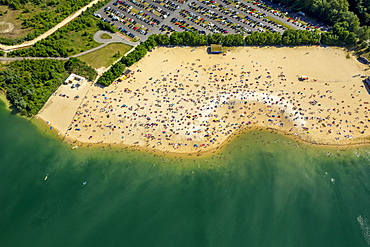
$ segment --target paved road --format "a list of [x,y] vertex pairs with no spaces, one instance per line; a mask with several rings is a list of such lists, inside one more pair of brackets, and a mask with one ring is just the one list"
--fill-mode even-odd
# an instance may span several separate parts
[[[112,43],[122,43],[133,46],[137,45],[141,42],[132,42],[128,40],[119,34],[117,33],[113,33],[106,31],[100,30],[95,33],[93,37],[96,42],[101,43],[107,44]],[[103,34],[107,34],[111,36],[113,38],[111,39],[102,39],[101,36]]]
[[[281,33],[287,28],[274,23],[268,23],[268,18],[277,20],[295,29],[305,29],[305,27],[301,27],[294,24],[286,17],[273,10],[269,10],[262,5],[252,3],[241,0],[237,2],[237,6],[229,1],[225,0],[216,1],[220,4],[214,4],[209,1],[195,0],[190,0],[182,4],[177,0],[169,0],[168,4],[177,4],[179,8],[170,10],[164,6],[164,0],[121,0],[122,4],[117,4],[117,0],[113,0],[95,13],[100,15],[100,16],[116,26],[122,28],[138,37],[140,40],[145,41],[150,34],[156,34],[165,33],[159,29],[163,25],[169,26],[175,31],[185,31],[170,21],[173,17],[180,21],[184,21],[199,30],[207,33],[218,32],[211,27],[202,26],[192,21],[197,17],[202,18],[207,21],[230,33],[245,33],[251,31],[262,31],[270,29]],[[227,22],[222,23],[218,20],[210,19],[209,11],[224,17]],[[158,15],[157,6],[164,10],[171,14],[166,18],[162,18]],[[153,26],[140,19],[143,17],[150,20],[152,18],[157,19],[160,23]],[[143,30],[150,30],[146,35],[139,32],[141,28]],[[231,28],[228,22],[236,23],[237,27]],[[182,10],[188,11],[185,17],[180,14]],[[139,17],[134,13],[134,9],[141,12]],[[270,6],[279,11],[283,10],[277,6]],[[137,24],[129,27],[133,19]],[[117,16],[120,20],[113,20],[112,16]],[[202,10],[196,8],[197,6],[206,8]],[[259,16],[255,16],[256,12],[259,12]],[[139,30],[133,30],[134,27],[139,28]],[[239,19],[238,14],[244,17]],[[260,15],[266,15],[266,19]],[[193,19],[187,17],[193,15]],[[109,11],[104,10],[109,7]],[[250,12],[254,9],[252,15]],[[148,7],[149,3],[151,7]]]
[[86,9],[99,2],[101,0],[94,0],[79,10],[69,16],[52,28],[33,40],[25,42],[21,44],[11,46],[5,45],[0,44],[0,49],[7,51],[9,51],[17,49],[21,49],[26,48],[33,45],[37,42],[47,37],[52,34],[60,28],[64,26],[84,12]]
[[[77,57],[93,52],[102,48],[112,43],[124,43],[126,44],[134,47],[140,43],[141,42],[132,42],[127,40],[118,34],[113,34],[107,31],[99,31],[94,34],[94,39],[98,42],[103,44],[99,46],[83,52],[73,55],[69,57],[0,57],[0,61],[13,61],[25,59],[52,59],[63,60],[67,60],[72,57]],[[100,36],[105,33],[106,33],[113,37],[113,39],[101,39]]]

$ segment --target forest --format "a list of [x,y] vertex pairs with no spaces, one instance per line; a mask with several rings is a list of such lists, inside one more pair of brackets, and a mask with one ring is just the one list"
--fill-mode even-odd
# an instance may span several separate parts
[[43,60],[22,60],[11,62],[5,70],[0,71],[0,88],[6,92],[7,98],[12,104],[22,115],[29,116],[35,115],[42,107],[51,95],[67,77],[67,74],[64,68],[64,62],[59,60],[41,59]]
[[7,65],[4,69],[0,71],[0,89],[6,93],[7,98],[12,104],[22,115],[29,116],[35,115],[41,109],[48,99],[64,81],[70,73],[75,73],[91,80],[95,79],[97,75],[96,71],[85,63],[76,58],[72,58],[66,61],[51,59],[41,59],[31,60],[27,59],[14,61]]
[[330,25],[334,25],[337,24],[346,29],[347,31],[352,32],[359,36],[360,40],[368,40],[370,37],[370,30],[369,26],[370,18],[370,0],[274,0],[274,2],[278,2],[283,4],[293,10],[298,11],[302,11],[317,19]]

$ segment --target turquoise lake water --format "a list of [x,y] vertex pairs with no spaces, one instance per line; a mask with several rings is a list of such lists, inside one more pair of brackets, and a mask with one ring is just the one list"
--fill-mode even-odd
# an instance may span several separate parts
[[[39,130],[27,120],[11,114],[0,101],[0,247],[65,246],[188,246],[210,246],[302,247],[341,246],[345,247],[370,246],[370,147],[365,147],[344,151],[311,147],[276,134],[260,131],[244,133],[219,153],[209,157],[189,158],[178,158],[160,157],[140,152],[121,149],[83,148],[75,150]],[[49,174],[48,179],[44,181],[45,174]]]

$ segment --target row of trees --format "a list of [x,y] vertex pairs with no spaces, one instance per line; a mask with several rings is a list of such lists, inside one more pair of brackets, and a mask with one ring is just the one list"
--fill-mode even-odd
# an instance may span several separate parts
[[153,49],[157,44],[156,40],[155,42],[155,37],[161,37],[156,35],[152,35],[150,36],[149,36],[148,40],[144,42],[137,46],[136,47],[132,52],[123,57],[116,63],[98,79],[97,83],[106,86],[110,85],[114,80],[120,76],[125,68],[132,65],[138,61],[146,55],[148,51],[149,50]]
[[98,83],[102,85],[107,86],[109,85],[116,79],[120,76],[125,68],[125,67],[126,66],[119,61],[118,62],[111,66],[109,70],[103,73],[101,77],[100,76],[97,82]]
[[253,32],[252,34],[245,37],[241,34],[232,34],[228,35],[216,34],[212,34],[204,35],[191,32],[175,32],[170,35],[162,34],[154,34],[149,36],[147,40],[136,47],[134,51],[125,56],[98,79],[98,83],[107,86],[111,84],[114,80],[122,74],[124,68],[132,65],[138,61],[147,54],[148,51],[159,45],[182,45],[199,46],[213,44],[221,44],[225,46],[261,45],[315,45],[319,44],[332,45],[340,45],[344,43],[351,44],[356,43],[356,38],[354,34],[336,25],[331,32],[327,32],[321,33],[317,31],[297,30],[287,29],[283,34],[276,32],[266,32],[262,33],[258,32]]
[[[41,10],[41,12],[36,14],[32,15],[28,18],[23,20],[22,28],[31,28],[34,30],[26,35],[26,36],[14,39],[0,37],[0,44],[13,45],[18,44],[27,41],[32,40],[48,30],[54,26],[68,16],[82,7],[88,4],[92,0],[66,0],[61,2],[53,0],[0,0],[0,4],[9,6],[14,9],[22,9],[24,13],[31,12],[27,7],[26,3],[32,4],[36,8]],[[109,0],[105,0],[96,4],[92,7],[94,11],[100,8],[106,4]],[[48,8],[43,11],[41,9],[48,6],[53,6],[52,8]]]
[[357,38],[353,32],[350,32],[339,24],[336,24],[330,32],[325,32],[301,30],[296,30],[288,29],[282,34],[278,32],[262,32],[264,33],[255,32],[245,37],[241,34],[231,34],[227,35],[219,34],[211,34],[205,35],[189,32],[175,32],[170,35],[161,34],[151,35],[144,44],[149,44],[153,47],[157,45],[184,45],[197,46],[213,44],[221,44],[225,46],[261,45],[314,45],[318,44],[329,45],[338,45],[347,44],[351,45],[356,44]]

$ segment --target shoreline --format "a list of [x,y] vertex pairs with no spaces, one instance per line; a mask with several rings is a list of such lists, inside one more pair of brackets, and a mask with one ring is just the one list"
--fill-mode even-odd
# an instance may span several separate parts
[[[83,148],[103,148],[122,149],[143,152],[161,156],[181,158],[195,158],[200,157],[205,158],[222,152],[226,146],[242,135],[248,132],[253,132],[262,131],[272,133],[289,138],[289,139],[298,143],[312,147],[339,150],[349,150],[363,147],[370,146],[370,139],[366,142],[357,142],[349,144],[332,144],[314,143],[296,136],[277,129],[259,127],[257,126],[240,130],[229,137],[220,145],[211,149],[201,150],[191,153],[173,152],[164,152],[159,150],[130,145],[109,143],[89,143],[79,142],[78,140],[70,139],[66,139],[65,135],[59,134],[59,130],[55,128],[49,129],[50,125],[44,119],[37,117],[28,118],[23,116],[17,115],[28,120],[42,133],[61,142],[61,143],[70,147],[77,146]],[[4,102],[8,111],[10,111],[11,103],[6,99],[6,95],[4,93],[0,93],[0,100]]]
[[[217,55],[206,53],[206,47],[179,47],[173,48],[157,47],[138,62],[129,68],[132,72],[131,76],[104,88],[86,82],[79,89],[73,89],[66,85],[60,86],[36,116],[52,126],[54,131],[63,136],[61,141],[84,146],[98,146],[121,147],[168,155],[170,154],[188,156],[204,155],[221,149],[235,137],[247,131],[260,129],[284,135],[290,138],[310,145],[345,149],[354,146],[370,144],[367,122],[370,122],[370,108],[367,101],[368,94],[362,83],[362,74],[369,76],[368,67],[359,63],[354,57],[346,58],[347,52],[341,48],[313,46],[309,47],[232,47],[225,54]],[[307,80],[298,80],[302,75],[306,75]]]
[[[168,151],[166,152],[156,149],[147,148],[137,145],[131,145],[108,143],[86,143],[73,139],[69,139],[62,135],[58,135],[58,130],[54,128],[52,129],[48,129],[49,125],[43,119],[35,118],[30,122],[33,124],[42,132],[43,131],[52,138],[58,140],[62,143],[71,147],[79,146],[77,148],[101,148],[122,149],[143,152],[160,156],[180,158],[195,158],[200,157],[205,158],[220,153],[232,142],[239,138],[240,136],[249,132],[257,132],[261,131],[276,134],[282,137],[285,137],[297,143],[312,147],[334,150],[350,150],[370,146],[370,140],[366,142],[357,142],[348,144],[332,144],[314,143],[296,136],[277,129],[259,127],[257,126],[240,130],[229,137],[220,145],[211,149],[199,150],[193,153],[179,152]],[[35,123],[36,120],[39,123]]]
[[10,107],[12,106],[11,102],[6,98],[6,93],[4,91],[0,91],[0,99],[3,103],[4,102],[6,109],[10,111]]

